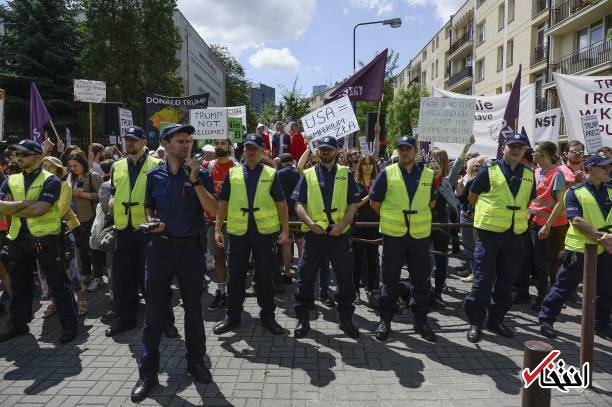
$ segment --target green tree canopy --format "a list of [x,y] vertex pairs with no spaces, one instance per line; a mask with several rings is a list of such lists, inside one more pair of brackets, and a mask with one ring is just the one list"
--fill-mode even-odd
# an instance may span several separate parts
[[413,135],[413,126],[418,120],[420,101],[421,97],[429,96],[427,89],[416,85],[410,85],[409,87],[401,90],[396,94],[393,100],[387,107],[387,134],[388,146],[394,146],[398,137],[402,135]]

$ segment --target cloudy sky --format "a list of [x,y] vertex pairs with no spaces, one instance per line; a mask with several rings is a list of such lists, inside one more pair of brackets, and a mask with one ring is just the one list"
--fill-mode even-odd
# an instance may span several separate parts
[[379,51],[387,47],[399,52],[401,70],[442,25],[458,8],[465,0],[256,0],[178,0],[178,7],[201,35],[208,44],[225,44],[244,66],[251,81],[264,83],[277,89],[277,98],[281,87],[290,87],[297,76],[303,93],[310,95],[313,85],[332,83],[345,77],[352,72],[352,33],[354,24],[400,17],[404,24],[399,28],[393,29],[388,26],[376,25],[364,26],[357,28],[356,47],[356,58],[366,63]]

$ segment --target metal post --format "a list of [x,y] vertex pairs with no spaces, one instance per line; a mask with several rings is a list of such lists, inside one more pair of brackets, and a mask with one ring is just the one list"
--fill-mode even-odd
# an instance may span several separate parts
[[91,101],[89,104],[89,145],[93,144],[93,109]]
[[589,362],[589,377],[592,377],[594,338],[595,305],[596,293],[597,269],[597,244],[585,244],[583,275],[583,298],[582,307],[581,330],[580,363],[581,367],[585,362]]
[[[554,348],[550,343],[538,340],[531,340],[524,343],[524,360],[523,367],[533,371]],[[541,388],[537,382],[526,388],[522,388],[522,407],[549,407],[551,400],[551,392],[550,388]]]

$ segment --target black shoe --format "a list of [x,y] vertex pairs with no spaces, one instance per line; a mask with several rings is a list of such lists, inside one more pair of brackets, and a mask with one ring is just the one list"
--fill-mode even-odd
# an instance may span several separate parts
[[180,337],[179,331],[178,330],[174,324],[175,323],[169,323],[164,329],[164,336],[167,338],[176,338]]
[[78,334],[78,330],[76,329],[64,329],[59,339],[60,343],[66,343],[70,342],[76,338]]
[[0,342],[3,342],[11,339],[20,335],[27,334],[29,331],[29,327],[26,325],[25,325],[17,327],[18,326],[9,326],[6,331],[2,332],[0,335]]
[[238,320],[233,320],[235,321],[229,320],[226,316],[226,318],[215,326],[213,330],[213,334],[220,335],[230,331],[240,326],[242,321]]
[[516,293],[513,297],[513,304],[523,304],[531,301],[531,296],[527,293]]
[[298,322],[295,329],[294,330],[294,334],[295,338],[301,338],[305,337],[310,329],[309,320],[298,320]]
[[391,331],[391,324],[390,322],[380,321],[380,322],[376,330],[375,335],[376,339],[380,341],[386,341],[390,335]]
[[158,381],[157,378],[139,378],[131,393],[131,401],[136,403],[142,401],[147,398],[154,387],[158,385]]
[[345,321],[341,321],[339,324],[339,329],[345,333],[345,334],[351,338],[356,339],[358,338],[360,334],[358,329],[355,326],[351,320],[347,320]]
[[319,297],[320,302],[324,304],[326,306],[330,308],[335,308],[336,305],[333,299],[326,293],[322,293]]
[[550,338],[552,339],[557,337],[557,335],[553,328],[552,324],[548,322],[542,322],[540,326],[540,331],[545,337]]
[[444,309],[446,306],[444,302],[441,297],[441,293],[440,295],[431,296],[430,305],[432,309],[437,310]]
[[189,363],[187,369],[188,373],[198,382],[204,384],[212,382],[212,375],[210,371],[202,361],[198,363]]
[[609,326],[605,325],[603,326],[596,326],[595,329],[595,334],[600,337],[606,339],[611,340],[612,338],[612,331]]
[[216,290],[214,299],[213,300],[208,307],[208,311],[212,311],[222,307],[225,307],[226,303],[226,294],[222,294],[220,290]]
[[480,341],[482,336],[482,329],[480,326],[474,325],[470,325],[469,329],[467,333],[467,340],[472,343],[476,343]]
[[128,323],[123,322],[119,322],[111,326],[105,331],[105,335],[108,337],[112,337],[121,333],[132,329],[137,327],[137,323],[136,322]]
[[429,342],[436,342],[437,337],[427,322],[422,322],[420,323],[415,323],[414,326],[415,332],[419,333],[423,339],[424,339]]
[[262,326],[268,331],[273,334],[275,335],[279,335],[283,333],[283,329],[277,322],[274,318],[270,318],[268,319],[261,319]]
[[119,317],[118,316],[114,310],[110,310],[100,318],[101,322],[107,324],[117,319]]
[[495,322],[491,323],[487,323],[486,328],[486,329],[499,335],[506,338],[512,338],[514,337],[514,333],[502,323],[500,322],[498,323]]

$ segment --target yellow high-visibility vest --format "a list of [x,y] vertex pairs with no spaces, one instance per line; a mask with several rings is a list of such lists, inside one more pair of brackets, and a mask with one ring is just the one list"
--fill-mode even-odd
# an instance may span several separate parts
[[[330,226],[328,217],[326,213],[320,185],[317,177],[316,166],[304,171],[304,175],[307,185],[307,203],[306,207],[308,214],[315,224],[320,226],[325,230]],[[331,218],[335,225],[342,222],[348,208],[347,200],[348,190],[348,180],[349,174],[348,167],[338,165],[336,168],[330,213]],[[310,232],[310,228],[303,223],[302,228],[302,232]],[[351,226],[347,224],[342,233],[346,233]]]
[[[608,213],[607,218],[604,217],[594,196],[585,186],[580,186],[573,189],[576,196],[582,207],[583,217],[595,230],[608,232],[612,232],[612,209]],[[595,240],[581,233],[570,221],[570,225],[566,235],[565,244],[565,249],[576,252],[584,253],[585,244],[588,243],[598,244]],[[602,253],[604,249],[601,245],[597,245],[597,250],[598,254]],[[607,188],[608,195],[612,201],[612,188]]]

